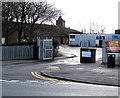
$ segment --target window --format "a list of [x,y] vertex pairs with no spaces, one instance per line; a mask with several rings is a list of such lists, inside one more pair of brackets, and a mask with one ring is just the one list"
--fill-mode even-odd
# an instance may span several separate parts
[[97,36],[96,39],[101,40],[105,40],[105,36]]
[[70,35],[70,38],[75,38],[75,35]]
[[105,40],[105,36],[103,36],[103,40]]
[[97,39],[99,39],[98,35],[96,38]]

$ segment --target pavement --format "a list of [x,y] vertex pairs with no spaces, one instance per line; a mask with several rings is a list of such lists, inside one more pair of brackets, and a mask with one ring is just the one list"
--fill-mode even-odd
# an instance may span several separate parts
[[107,66],[103,65],[102,65],[99,63],[90,63],[92,64],[88,63],[84,63],[75,65],[64,64],[60,64],[54,65],[50,67],[43,70],[40,70],[41,74],[42,75],[43,75],[50,78],[55,78],[61,80],[76,82],[91,84],[101,85],[114,86],[120,86],[119,83],[120,82],[118,78],[118,67],[112,68],[107,68]]
[[[24,59],[22,60],[4,60],[0,61],[0,65],[4,66],[11,65],[21,64],[32,63],[50,63],[50,61],[44,61],[33,59],[25,59],[27,60]],[[77,56],[73,54],[68,54],[64,53],[63,55],[59,57],[55,57],[54,60],[66,59],[67,58],[73,58]]]
[[32,60],[28,59],[30,60],[5,60],[1,61],[1,63],[0,64],[3,66],[14,65],[21,64],[32,63],[41,62],[38,60]]
[[[50,66],[43,69],[40,69],[41,76],[42,75],[43,75],[50,78],[54,78],[62,80],[77,82],[84,83],[94,84],[101,85],[116,86],[120,86],[119,83],[120,81],[118,77],[118,72],[120,67],[111,68],[107,68],[107,65],[103,65],[99,62],[95,62],[97,63],[88,63],[72,64],[64,63],[60,64],[56,64],[50,65]],[[2,65],[13,65],[18,64],[33,63],[37,62],[42,63],[38,60],[9,60],[7,61],[2,61]],[[66,55],[68,56],[62,55],[64,56],[60,57],[54,58],[58,60],[58,59],[62,59],[75,57],[75,55]]]

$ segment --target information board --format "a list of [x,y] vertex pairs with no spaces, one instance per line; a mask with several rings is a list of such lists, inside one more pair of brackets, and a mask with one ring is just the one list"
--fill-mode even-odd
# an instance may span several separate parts
[[118,52],[116,53],[120,52],[120,41],[106,41],[105,44],[106,42],[106,46],[107,52]]
[[112,38],[115,39],[119,39],[119,36],[117,35],[112,35]]
[[91,57],[91,51],[82,51],[82,57]]

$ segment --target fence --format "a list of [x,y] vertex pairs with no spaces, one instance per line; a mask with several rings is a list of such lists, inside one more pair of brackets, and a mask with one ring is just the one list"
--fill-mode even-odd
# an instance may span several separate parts
[[[36,48],[35,50],[33,45],[23,46],[0,46],[0,50],[2,50],[2,57],[1,55],[0,60],[16,59],[33,59],[31,58],[45,60],[49,59],[53,59],[53,43],[52,39],[41,39],[43,40],[38,39],[37,42]],[[38,58],[34,58],[34,55],[38,56],[36,57]]]
[[0,46],[0,47],[2,51],[2,58],[0,58],[1,60],[10,59],[28,59],[33,58],[33,46]]

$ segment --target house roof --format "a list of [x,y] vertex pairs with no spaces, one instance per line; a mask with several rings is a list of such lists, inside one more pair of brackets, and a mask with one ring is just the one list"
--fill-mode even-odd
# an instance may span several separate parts
[[68,37],[69,33],[82,34],[82,32],[72,29],[63,27],[61,27],[54,25],[48,25],[44,24],[42,25],[35,31],[33,36],[35,37],[39,37],[38,36],[42,38],[45,37]]
[[[50,37],[68,37],[69,33],[82,34],[82,32],[72,29],[64,27],[60,27],[56,25],[51,25],[44,24],[40,25],[38,29],[34,31],[33,36],[34,37],[39,37],[43,38]],[[16,28],[15,30],[16,26],[13,25],[15,25],[18,23],[11,23],[11,25],[15,26],[14,27],[14,32],[11,32],[13,33],[9,35],[13,35],[17,33],[18,33],[17,30]],[[4,38],[6,35],[4,31],[3,30],[4,34],[3,32],[2,35]],[[26,28],[29,28],[29,23],[28,25],[27,23],[28,27]],[[37,27],[39,24],[36,24]],[[28,32],[25,33],[28,35]]]

